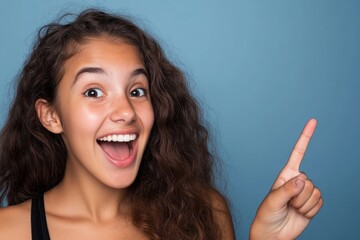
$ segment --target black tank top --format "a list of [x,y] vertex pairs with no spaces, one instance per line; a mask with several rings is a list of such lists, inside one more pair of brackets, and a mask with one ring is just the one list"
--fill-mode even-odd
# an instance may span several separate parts
[[43,194],[42,194],[37,197],[32,199],[31,214],[31,222],[32,240],[50,240],[49,232],[48,231],[45,212],[44,203],[44,198]]

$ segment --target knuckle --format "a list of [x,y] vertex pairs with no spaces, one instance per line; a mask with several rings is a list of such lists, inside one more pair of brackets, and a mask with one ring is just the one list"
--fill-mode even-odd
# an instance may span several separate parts
[[306,191],[313,191],[315,187],[313,183],[312,184],[311,180],[307,179],[305,182],[305,187],[304,187]]
[[299,154],[302,156],[305,155],[306,149],[306,148],[298,146],[295,146],[294,150]]
[[296,208],[298,209],[302,206],[301,202],[298,198],[294,198],[291,202],[291,205]]
[[321,197],[321,192],[318,188],[314,188],[313,193],[314,197],[318,198],[319,200]]

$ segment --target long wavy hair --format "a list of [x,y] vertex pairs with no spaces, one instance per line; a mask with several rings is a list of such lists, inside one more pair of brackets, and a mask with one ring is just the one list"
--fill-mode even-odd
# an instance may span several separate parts
[[[40,123],[35,108],[35,101],[41,98],[46,100],[51,104],[55,104],[57,87],[63,74],[63,67],[66,60],[76,53],[76,47],[89,37],[105,37],[124,40],[138,49],[149,75],[150,91],[155,117],[155,122],[137,177],[128,190],[127,198],[130,205],[131,218],[134,225],[148,235],[150,239],[218,239],[220,230],[213,217],[210,192],[215,191],[212,186],[212,170],[213,158],[208,149],[208,133],[203,124],[198,105],[188,90],[186,79],[180,70],[168,60],[157,42],[149,35],[126,18],[92,9],[81,13],[65,23],[63,18],[40,29],[38,38],[18,80],[18,88],[7,119],[0,136],[0,201],[6,200],[9,205],[17,204],[36,196],[52,188],[60,182],[64,175],[67,156],[66,149],[61,136],[47,131]],[[68,15],[64,19],[72,17]]]

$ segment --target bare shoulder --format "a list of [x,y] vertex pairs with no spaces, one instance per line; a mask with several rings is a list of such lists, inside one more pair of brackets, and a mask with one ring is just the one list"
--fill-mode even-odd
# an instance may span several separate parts
[[26,201],[26,202],[16,205],[3,208],[0,208],[0,239],[31,239],[31,217],[30,213],[31,205],[31,200]]
[[227,201],[224,196],[223,196],[218,192],[214,190],[210,190],[211,203],[214,217],[222,233],[222,239],[230,240],[234,239],[235,240],[235,236],[231,213],[230,213]]

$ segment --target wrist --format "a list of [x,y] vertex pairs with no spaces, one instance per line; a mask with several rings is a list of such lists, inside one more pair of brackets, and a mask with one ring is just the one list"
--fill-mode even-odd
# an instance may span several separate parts
[[273,236],[271,236],[271,234],[263,230],[265,229],[263,225],[255,220],[252,224],[250,228],[249,239],[250,240],[276,240],[277,238]]
[[255,221],[251,224],[249,236],[249,240],[260,240],[265,238],[262,238],[259,230],[259,229],[258,225]]

